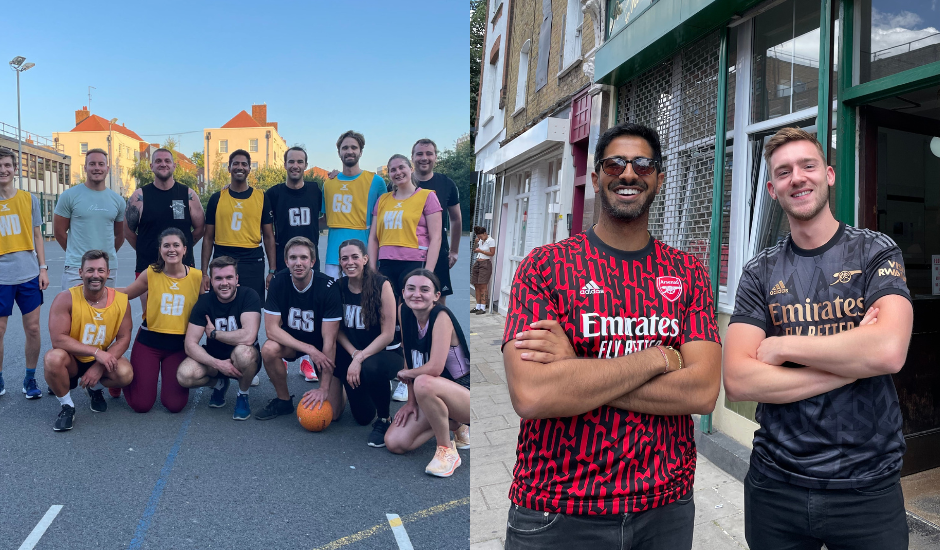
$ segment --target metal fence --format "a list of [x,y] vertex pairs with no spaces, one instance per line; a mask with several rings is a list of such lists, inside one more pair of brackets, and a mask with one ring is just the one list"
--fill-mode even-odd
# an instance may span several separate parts
[[675,54],[618,89],[618,122],[633,122],[654,128],[660,136],[663,156],[663,169],[666,175],[665,184],[650,209],[649,230],[654,237],[671,246],[695,255],[708,268],[715,148],[715,139],[719,53],[719,39],[717,31]]

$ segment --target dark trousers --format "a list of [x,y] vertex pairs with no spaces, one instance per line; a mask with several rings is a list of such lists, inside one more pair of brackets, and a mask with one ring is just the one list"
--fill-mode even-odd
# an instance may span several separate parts
[[354,390],[347,382],[348,369],[352,359],[343,347],[338,345],[336,353],[336,366],[334,374],[344,385],[354,420],[361,425],[366,425],[376,418],[390,418],[391,387],[389,381],[395,379],[399,371],[406,367],[400,349],[392,351],[384,350],[363,360],[360,375],[360,384]]
[[512,504],[508,516],[505,550],[565,549],[582,548],[596,550],[691,550],[695,512],[692,491],[675,502],[646,512],[597,516],[558,514],[536,511]]
[[379,272],[387,277],[393,288],[397,303],[403,303],[402,291],[405,283],[404,279],[407,274],[416,269],[424,267],[424,263],[419,261],[415,261],[393,260],[386,259],[378,261],[377,266]]
[[256,260],[239,260],[236,268],[239,280],[239,286],[255,289],[263,305],[266,297],[265,290],[265,281],[266,277],[265,262]]
[[894,477],[864,489],[809,489],[771,479],[751,466],[744,483],[745,511],[745,536],[751,550],[819,550],[824,543],[829,550],[907,550],[909,537],[903,496],[899,480]]
[[124,390],[125,399],[133,410],[140,413],[145,413],[151,410],[156,401],[159,377],[160,381],[160,401],[169,412],[178,413],[184,409],[188,401],[189,389],[181,386],[176,378],[179,365],[187,358],[184,350],[163,350],[149,347],[135,340],[130,359],[134,373],[133,381]]

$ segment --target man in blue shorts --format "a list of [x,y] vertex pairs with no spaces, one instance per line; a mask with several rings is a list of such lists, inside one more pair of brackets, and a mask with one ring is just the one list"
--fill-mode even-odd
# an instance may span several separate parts
[[26,370],[22,390],[27,399],[39,399],[43,395],[36,385],[35,372],[41,345],[40,330],[40,307],[43,302],[43,291],[49,284],[41,231],[42,217],[38,199],[26,191],[16,189],[13,183],[14,175],[18,167],[16,153],[10,149],[0,148],[0,396],[6,392],[2,375],[3,340],[7,327],[8,318],[12,314],[14,301],[21,311],[26,341],[25,354]]

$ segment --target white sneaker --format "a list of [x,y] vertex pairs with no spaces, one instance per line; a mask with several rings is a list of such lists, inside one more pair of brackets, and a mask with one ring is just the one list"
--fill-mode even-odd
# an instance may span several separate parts
[[251,385],[252,386],[257,386],[260,384],[260,380],[258,376],[259,375],[255,375],[252,380]]
[[407,402],[408,398],[408,387],[406,383],[399,382],[397,387],[393,393],[392,400],[400,402]]

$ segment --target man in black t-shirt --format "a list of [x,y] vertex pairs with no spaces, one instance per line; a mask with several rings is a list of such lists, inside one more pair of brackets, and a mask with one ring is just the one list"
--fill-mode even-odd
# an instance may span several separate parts
[[316,246],[306,237],[294,237],[285,244],[285,260],[289,271],[279,273],[271,283],[263,311],[267,338],[261,350],[264,367],[278,395],[256,417],[259,421],[294,412],[293,399],[288,390],[283,360],[292,360],[299,354],[307,354],[320,371],[320,387],[306,392],[300,403],[310,409],[328,400],[332,406],[334,420],[339,418],[344,406],[341,384],[331,383],[334,368],[336,338],[343,315],[342,303],[332,278],[312,270],[316,255]]
[[[285,152],[284,161],[287,172],[287,180],[270,188],[265,193],[272,211],[276,248],[275,253],[276,271],[281,271],[287,268],[284,258],[284,244],[293,237],[304,236],[317,245],[319,237],[319,221],[322,202],[322,193],[316,183],[306,183],[303,178],[307,165],[307,152],[301,147],[294,146]],[[319,271],[319,253],[312,269]]]
[[835,173],[825,162],[821,147],[813,136],[797,128],[784,128],[769,140],[763,153],[771,176],[766,189],[787,215],[792,234],[760,253],[745,266],[737,291],[734,313],[725,339],[724,378],[726,393],[730,401],[758,401],[756,419],[761,426],[755,433],[750,467],[745,483],[745,535],[751,549],[830,548],[896,550],[908,548],[908,527],[899,478],[905,446],[900,405],[891,376],[904,366],[912,328],[913,314],[901,251],[891,239],[879,232],[847,226],[834,218],[828,206],[829,188],[835,183]]
[[[418,182],[418,186],[435,192],[444,211],[442,222],[442,230],[441,249],[436,266],[429,266],[441,282],[441,297],[438,303],[445,305],[446,297],[453,294],[450,271],[457,261],[461,234],[462,218],[457,187],[447,175],[433,172],[437,159],[437,146],[431,139],[419,139],[412,148],[412,160],[415,170],[414,175]],[[448,226],[450,231],[450,240],[448,243]]]
[[[209,264],[212,291],[201,295],[191,311],[185,342],[187,357],[179,366],[177,378],[182,387],[214,386],[209,406],[213,408],[219,408],[225,405],[225,395],[231,379],[238,379],[239,385],[233,419],[244,420],[251,416],[248,393],[253,377],[257,374],[259,366],[259,355],[257,338],[261,319],[261,302],[256,292],[248,287],[238,287],[237,260],[227,256],[219,256]],[[200,346],[202,336],[206,335],[206,345]]]
[[[231,176],[231,184],[211,196],[207,204],[205,232],[202,251],[203,288],[207,293],[210,287],[208,265],[212,257],[229,256],[238,260],[239,285],[253,288],[263,300],[267,286],[275,271],[275,242],[271,207],[264,193],[251,187],[247,181],[251,168],[250,154],[240,149],[233,152],[229,158],[229,169]],[[268,277],[264,274],[265,256],[268,261]]]

